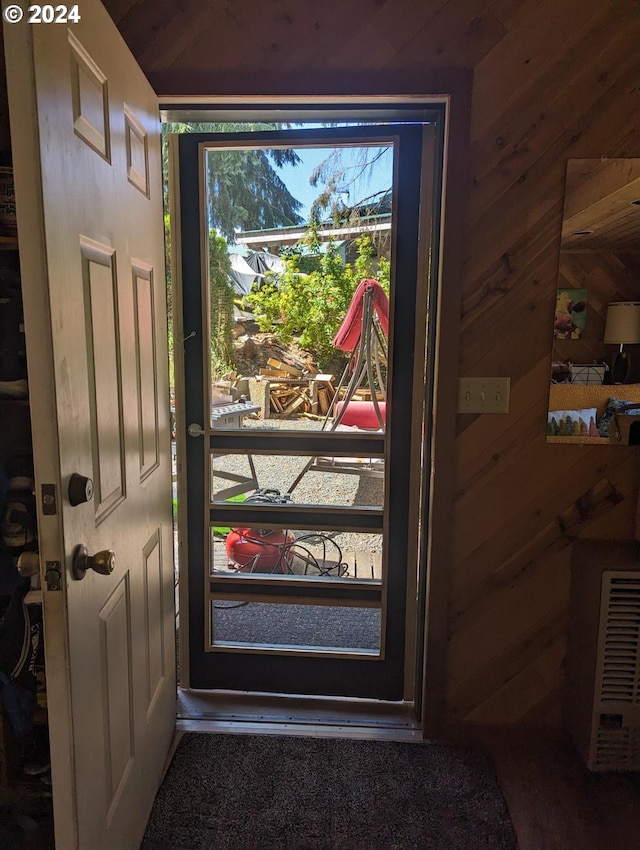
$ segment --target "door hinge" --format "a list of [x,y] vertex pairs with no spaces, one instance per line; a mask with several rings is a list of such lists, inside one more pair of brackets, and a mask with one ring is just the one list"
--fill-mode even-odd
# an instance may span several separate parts
[[61,565],[59,561],[45,561],[45,582],[48,591],[60,591],[62,588],[62,580]]
[[56,487],[54,484],[42,484],[41,489],[42,510],[42,514],[46,516],[57,515],[57,510]]

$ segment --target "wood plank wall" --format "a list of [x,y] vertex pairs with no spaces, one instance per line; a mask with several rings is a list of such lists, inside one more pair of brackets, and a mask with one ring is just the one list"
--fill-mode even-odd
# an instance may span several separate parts
[[431,91],[446,78],[446,68],[473,69],[468,180],[463,198],[469,231],[463,246],[464,270],[458,375],[511,375],[512,410],[508,416],[458,416],[453,559],[451,567],[447,701],[449,719],[481,723],[557,724],[560,714],[572,540],[577,536],[626,538],[632,536],[639,475],[635,449],[547,445],[544,439],[566,162],[569,157],[640,157],[638,122],[640,12],[636,0],[345,0],[108,0],[105,4],[159,94],[255,94]]

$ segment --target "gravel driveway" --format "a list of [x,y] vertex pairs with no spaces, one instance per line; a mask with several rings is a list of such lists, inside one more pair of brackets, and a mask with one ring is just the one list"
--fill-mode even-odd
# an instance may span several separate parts
[[[309,470],[292,493],[292,502],[308,504],[342,505],[348,508],[355,505],[381,507],[383,502],[383,479],[361,475]],[[273,488],[287,494],[308,461],[307,457],[281,455],[254,455],[253,460],[259,487]],[[336,542],[346,550],[380,552],[382,547],[382,534],[339,533],[335,535]],[[249,420],[244,427],[259,430],[320,430],[321,422],[304,419],[298,420]],[[216,456],[213,468],[243,475],[250,474],[247,456]],[[222,479],[218,479],[220,489],[230,483]]]

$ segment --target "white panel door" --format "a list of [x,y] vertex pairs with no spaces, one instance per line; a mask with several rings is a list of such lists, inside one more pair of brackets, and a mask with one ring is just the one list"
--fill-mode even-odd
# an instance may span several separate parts
[[[157,99],[98,0],[83,0],[78,24],[5,25],[5,31],[34,440],[34,457],[39,498],[40,549],[43,571],[60,563],[61,588],[43,591],[56,837],[59,850],[125,850],[139,846],[175,725],[175,649],[169,421],[160,138]],[[80,578],[73,570],[73,557],[81,544],[91,556],[103,550],[115,553]],[[73,506],[67,488],[74,472],[93,480],[93,499]],[[42,486],[55,486],[55,503],[42,499]]]

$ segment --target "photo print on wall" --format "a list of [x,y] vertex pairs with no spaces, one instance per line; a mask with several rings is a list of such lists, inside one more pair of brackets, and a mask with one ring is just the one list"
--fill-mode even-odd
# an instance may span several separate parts
[[587,311],[587,289],[558,289],[556,302],[554,328],[554,338],[559,339],[581,339],[584,335]]

